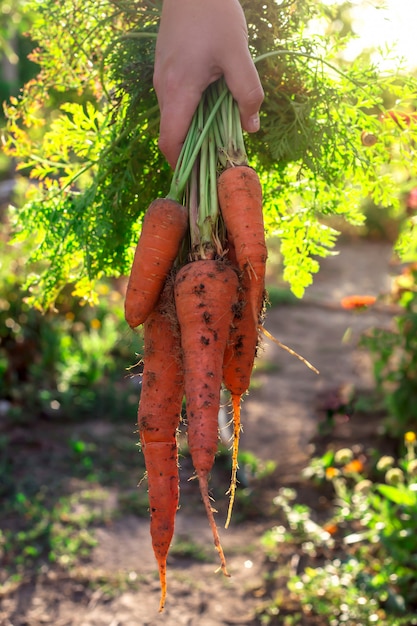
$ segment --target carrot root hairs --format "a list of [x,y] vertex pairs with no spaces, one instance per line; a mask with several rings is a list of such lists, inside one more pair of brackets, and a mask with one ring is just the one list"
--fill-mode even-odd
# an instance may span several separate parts
[[231,396],[233,415],[233,432],[232,455],[232,467],[230,487],[228,492],[230,496],[225,526],[226,530],[229,526],[231,519],[237,483],[238,458],[239,444],[241,428],[241,421],[240,417],[241,407],[241,395],[237,394],[232,394]]
[[269,339],[275,343],[281,348],[293,356],[297,358],[302,362],[310,369],[315,373],[318,374],[320,373],[318,369],[306,359],[291,348],[282,343],[269,332],[263,326],[259,325],[259,331],[265,335]]

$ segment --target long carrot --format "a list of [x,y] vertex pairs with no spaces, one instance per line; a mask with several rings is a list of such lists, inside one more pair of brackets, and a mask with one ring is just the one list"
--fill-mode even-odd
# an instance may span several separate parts
[[138,422],[141,444],[146,466],[148,481],[148,493],[151,516],[150,529],[154,553],[158,564],[161,588],[160,611],[164,608],[166,593],[166,564],[169,547],[173,536],[175,517],[179,501],[179,480],[176,432],[179,424],[183,395],[183,374],[179,335],[173,305],[172,285],[167,284],[155,309],[148,317],[144,325],[144,367],[141,394],[138,413]]
[[133,328],[143,323],[156,305],[164,283],[178,253],[179,249],[188,227],[188,212],[186,208],[177,202],[169,198],[157,198],[150,205],[144,217],[141,234],[137,244],[126,293],[125,302],[125,318],[129,325]]
[[188,425],[188,441],[194,467],[199,481],[200,491],[212,531],[215,545],[220,557],[221,568],[227,576],[226,563],[209,499],[208,480],[218,445],[218,415],[222,377],[222,366],[224,353],[237,300],[238,278],[235,271],[222,260],[197,260],[181,268],[176,276],[175,289],[175,302],[181,334],[181,343],[183,352],[186,405]]
[[258,175],[253,169],[245,165],[238,165],[224,170],[218,178],[218,196],[220,209],[226,228],[228,237],[235,249],[237,262],[240,270],[250,275],[247,294],[247,301],[252,312],[255,324],[258,325],[264,299],[266,262],[267,258],[262,207],[262,190]]

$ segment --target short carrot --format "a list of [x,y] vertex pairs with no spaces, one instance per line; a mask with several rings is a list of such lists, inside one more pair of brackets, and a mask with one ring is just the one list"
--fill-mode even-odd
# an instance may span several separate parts
[[188,212],[186,208],[174,200],[167,198],[158,198],[151,203],[145,215],[140,236],[137,245],[126,292],[125,303],[125,319],[132,328],[144,323],[156,304],[167,276],[178,254],[181,243],[187,231],[188,225]]
[[212,531],[215,546],[219,554],[223,572],[227,575],[226,563],[210,503],[208,488],[208,477],[213,465],[218,443],[218,416],[222,378],[222,368],[223,358],[238,295],[238,278],[236,272],[222,260],[197,260],[186,265],[178,271],[175,283],[175,302],[181,334],[181,342],[183,354],[186,407],[188,426],[188,443],[195,471],[199,481],[200,491]]
[[154,553],[158,564],[161,588],[160,611],[164,608],[166,593],[166,564],[169,547],[173,537],[175,517],[179,501],[179,483],[178,458],[176,434],[179,423],[183,396],[183,375],[179,335],[176,325],[175,310],[173,306],[172,285],[166,285],[155,309],[149,316],[144,325],[144,365],[141,394],[138,412],[138,423],[142,450],[144,455],[148,481],[148,493],[151,516],[150,529]]
[[238,266],[241,271],[249,274],[250,278],[247,294],[247,301],[257,326],[264,299],[265,285],[265,275],[267,255],[262,208],[262,190],[258,175],[253,169],[245,165],[238,165],[224,170],[219,177],[217,186],[220,210],[227,230],[227,235],[235,249]]
[[235,322],[231,337],[225,352],[223,364],[223,383],[231,395],[233,422],[232,465],[232,472],[229,492],[230,496],[225,528],[229,526],[234,501],[237,482],[238,456],[241,427],[241,399],[244,393],[248,390],[255,357],[258,338],[258,332],[254,328],[251,312]]
[[[226,529],[230,522],[237,482],[238,454],[241,426],[240,413],[241,397],[248,390],[259,340],[258,326],[255,322],[250,308],[247,301],[247,295],[249,290],[251,277],[248,272],[242,272],[240,279],[239,304],[236,308],[232,328],[226,348],[223,363],[223,383],[231,395],[233,418],[232,471],[230,487],[229,491],[230,495],[228,511],[225,525]],[[237,264],[235,248],[229,241],[228,258],[233,265]]]
[[[235,307],[235,314],[229,338],[225,350],[223,366],[223,381],[227,389],[234,395],[242,395],[248,390],[255,357],[259,340],[259,323],[262,319],[263,313],[263,305],[260,309],[255,321],[248,301],[250,293],[250,284],[253,277],[247,272],[241,272],[240,277],[240,284],[238,306]],[[236,252],[234,246],[229,242],[227,257],[233,266],[237,266]]]

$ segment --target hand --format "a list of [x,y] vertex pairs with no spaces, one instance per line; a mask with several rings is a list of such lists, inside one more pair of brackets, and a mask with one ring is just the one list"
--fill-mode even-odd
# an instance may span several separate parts
[[259,110],[264,96],[262,87],[248,48],[247,27],[245,17],[238,0],[164,0],[156,49],[154,73],[154,84],[160,109],[160,130],[159,147],[172,167],[174,168],[190,124],[203,92],[208,85],[224,75],[227,84],[239,107],[242,126],[247,132],[256,132],[259,128]]

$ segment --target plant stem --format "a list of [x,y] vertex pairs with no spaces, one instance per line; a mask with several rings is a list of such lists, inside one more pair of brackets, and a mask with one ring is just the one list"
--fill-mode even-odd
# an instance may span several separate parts
[[224,168],[243,164],[247,164],[247,156],[240,119],[240,115],[238,106],[231,93],[228,91],[227,97],[223,102],[221,109],[221,116],[219,116],[219,129],[222,135],[222,142],[220,146],[220,151],[219,160]]
[[[169,192],[167,197],[178,201],[185,200],[185,206],[188,206],[190,227],[190,254],[192,259],[205,258],[223,254],[223,247],[219,229],[221,225],[217,191],[217,178],[219,165],[223,168],[247,162],[238,106],[227,87],[226,82],[222,79],[207,87],[194,114],[175,169]],[[186,199],[182,194],[187,187]]]
[[[192,168],[200,150],[205,137],[207,134],[220,106],[229,91],[225,86],[210,111],[210,113],[204,123],[203,127],[194,132],[188,133],[183,147],[187,144],[187,160],[180,158],[177,164],[172,181],[171,187],[167,197],[174,199],[178,199],[186,185],[191,173]],[[198,118],[200,110],[203,111],[206,100],[207,89],[200,101],[197,111],[194,116]]]
[[200,240],[200,233],[198,225],[199,197],[198,199],[198,175],[199,163],[197,159],[194,163],[190,178],[189,189],[189,215],[190,229],[191,249],[193,250],[198,247]]

